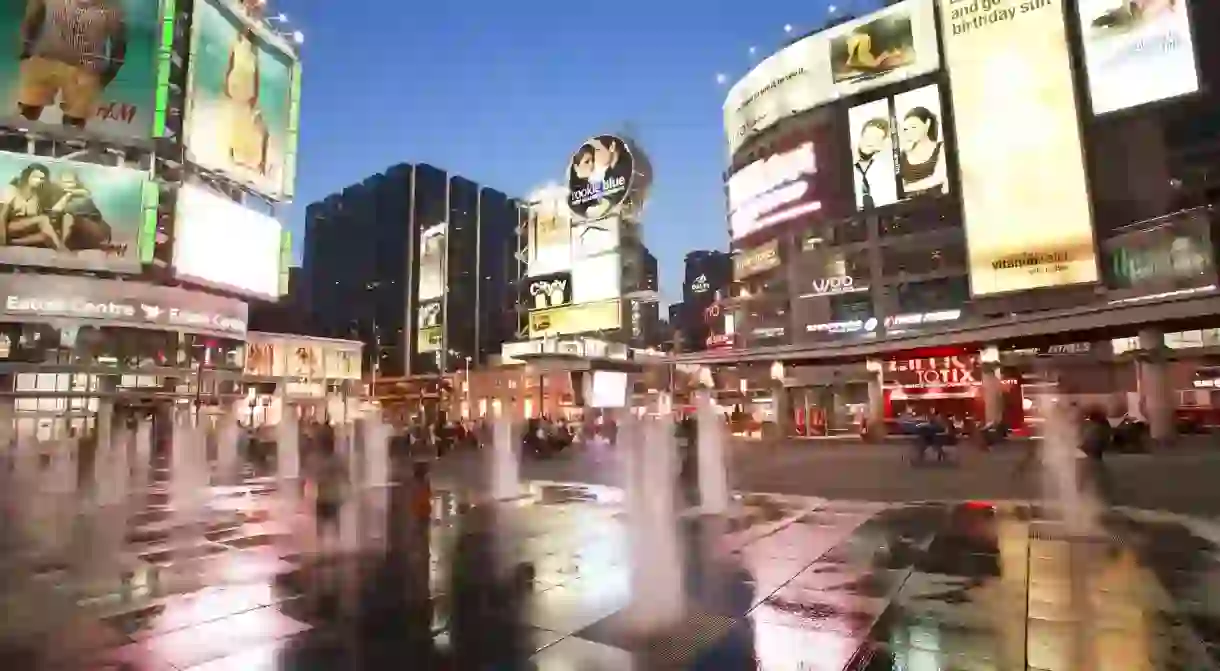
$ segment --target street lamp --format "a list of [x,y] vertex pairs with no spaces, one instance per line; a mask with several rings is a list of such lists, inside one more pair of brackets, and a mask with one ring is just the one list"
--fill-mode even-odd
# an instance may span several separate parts
[[473,415],[473,409],[471,397],[471,370],[472,356],[465,356],[465,374],[464,378],[465,384],[465,396],[466,406],[465,419],[470,419]]

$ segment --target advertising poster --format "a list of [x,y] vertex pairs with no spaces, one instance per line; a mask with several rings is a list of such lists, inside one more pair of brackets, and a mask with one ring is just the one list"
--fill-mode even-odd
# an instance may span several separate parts
[[443,302],[438,300],[434,300],[419,304],[417,311],[417,328],[431,328],[441,326],[443,315]]
[[867,18],[861,23],[832,37],[830,42],[831,52],[830,61],[834,83],[865,81],[881,77],[917,62],[919,55],[915,44],[910,6],[900,4],[896,10],[879,13]]
[[[977,296],[1098,281],[1098,272],[1088,188],[1062,4],[1048,0],[1002,0],[985,3],[968,0],[950,0],[942,3],[947,67],[951,82],[972,293]],[[1000,132],[996,129],[1024,129],[1020,132]]]
[[623,319],[623,307],[618,299],[594,303],[588,303],[531,312],[529,316],[529,338],[532,339],[562,335],[571,335],[617,329],[621,327]]
[[522,298],[522,302],[531,311],[565,306],[571,303],[573,299],[571,275],[567,273],[558,273],[550,275],[530,278],[525,282],[525,294]]
[[571,215],[566,206],[566,191],[561,188],[557,190],[563,194],[553,193],[538,200],[532,211],[528,234],[529,238],[528,271],[529,276],[542,275],[570,270],[572,260],[572,226]]
[[577,220],[595,220],[617,212],[629,195],[634,176],[634,159],[626,142],[621,138],[611,135],[598,135],[584,142],[572,155],[567,172],[568,194],[568,208]]
[[417,300],[421,302],[442,298],[444,292],[447,245],[447,225],[442,223],[428,228],[421,232],[419,251],[419,276]]
[[271,197],[282,197],[290,188],[291,171],[288,167],[295,150],[292,116],[295,59],[277,36],[249,18],[228,0],[197,0],[193,22],[192,50],[184,139],[189,158],[200,166],[226,174]]
[[898,199],[897,170],[894,154],[894,130],[889,99],[885,98],[855,106],[849,110],[848,117],[851,141],[853,164],[852,168],[857,207],[862,210],[894,204]]
[[362,359],[361,350],[357,345],[351,347],[335,345],[327,345],[325,351],[325,357],[326,379],[361,380]]
[[152,133],[157,83],[157,55],[160,47],[161,0],[6,0],[0,6],[0,118],[10,121],[38,121],[46,124],[65,125],[119,141],[149,138]]
[[323,350],[321,346],[310,343],[285,341],[284,346],[286,350],[285,361],[285,375],[289,377],[307,378],[311,379],[322,378],[325,372],[323,358]]
[[138,240],[144,213],[145,173],[136,170],[0,151],[0,263],[6,264],[120,272],[139,272],[141,267]]
[[417,353],[428,353],[439,352],[442,346],[443,338],[441,327],[437,326],[433,327],[418,328],[417,335],[416,349]]
[[1189,0],[1078,0],[1077,9],[1092,109],[1095,114],[1104,114],[1199,91],[1199,79],[1191,28]]
[[260,213],[204,188],[184,185],[178,192],[174,242],[173,266],[177,276],[250,295],[266,298],[279,297],[283,225],[273,217]]
[[865,17],[851,21],[797,41],[763,61],[730,89],[723,108],[726,135],[731,153],[752,137],[784,119],[838,99],[896,83],[931,72],[940,67],[933,0],[908,0],[891,5]]
[[889,205],[902,200],[920,196],[946,194],[949,189],[947,159],[939,87],[934,84],[895,95],[892,99],[883,99],[859,105],[849,110],[849,126],[852,140],[853,176],[857,209],[864,210]]
[[281,339],[275,339],[251,338],[246,345],[246,354],[244,370],[246,375],[265,377],[283,377],[286,366],[286,343]]

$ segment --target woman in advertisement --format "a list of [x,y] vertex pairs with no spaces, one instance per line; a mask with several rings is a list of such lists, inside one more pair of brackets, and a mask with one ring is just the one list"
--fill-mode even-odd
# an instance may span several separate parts
[[944,166],[943,142],[939,140],[939,121],[935,113],[922,106],[912,108],[904,114],[899,134],[901,148],[899,170],[904,196],[910,197],[928,193],[944,191],[946,172]]
[[842,37],[835,40],[833,47],[837,55],[834,67],[834,80],[840,82],[873,78],[914,63],[916,55],[910,17],[903,13],[884,17],[856,27]]
[[63,248],[63,239],[55,228],[53,220],[56,210],[62,211],[70,197],[69,193],[56,198],[49,169],[41,164],[29,164],[11,182],[0,199],[0,243],[5,246],[42,247],[59,250]]
[[628,153],[618,138],[604,135],[592,139],[581,146],[573,156],[569,172],[569,205],[573,212],[586,219],[596,219],[604,216],[624,199],[633,169]]
[[235,165],[265,176],[269,133],[259,108],[260,68],[253,32],[247,27],[238,31],[230,53],[224,88],[229,108],[230,157]]
[[1112,9],[1102,14],[1093,20],[1092,25],[1097,28],[1117,30],[1132,29],[1177,9],[1179,5],[1179,0],[1125,0]]

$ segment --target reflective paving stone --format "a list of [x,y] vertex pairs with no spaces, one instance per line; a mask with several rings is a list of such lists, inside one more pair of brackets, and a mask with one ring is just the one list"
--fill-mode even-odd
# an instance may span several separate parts
[[29,613],[19,621],[8,615],[0,629],[0,669],[277,670],[383,668],[502,668],[575,669],[906,669],[1069,670],[1214,669],[1220,648],[1220,534],[1205,523],[1119,510],[1101,519],[1105,538],[1069,540],[1044,521],[1045,511],[1017,504],[876,504],[747,494],[729,518],[688,518],[678,525],[688,616],[669,630],[644,637],[632,633],[625,609],[632,599],[622,495],[604,487],[532,484],[527,496],[502,509],[469,508],[460,493],[436,492],[429,522],[401,548],[366,543],[318,556],[277,521],[273,490],[261,481],[219,490],[198,531],[186,534],[158,494],[150,508],[128,519],[127,549],[101,588],[82,589],[71,560],[25,584],[0,581],[6,612]]

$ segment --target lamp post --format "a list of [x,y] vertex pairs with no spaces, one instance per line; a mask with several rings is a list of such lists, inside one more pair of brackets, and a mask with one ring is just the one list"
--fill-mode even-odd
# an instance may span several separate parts
[[464,377],[465,385],[465,390],[466,412],[463,419],[468,419],[473,417],[473,410],[471,396],[472,396],[471,387],[471,370],[472,356],[465,356],[465,373]]

